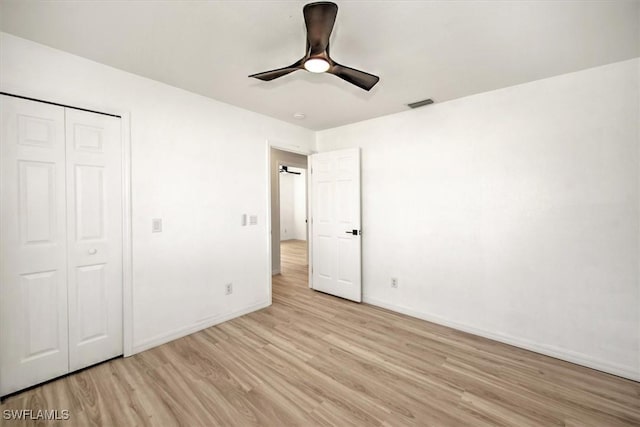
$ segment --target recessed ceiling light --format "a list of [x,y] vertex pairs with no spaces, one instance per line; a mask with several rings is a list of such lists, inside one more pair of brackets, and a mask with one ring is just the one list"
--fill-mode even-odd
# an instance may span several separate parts
[[299,119],[300,120],[305,118],[306,117],[304,113],[298,112],[296,113],[294,113],[293,116],[295,119]]
[[329,62],[323,59],[319,58],[314,58],[307,60],[304,64],[305,69],[310,72],[315,73],[323,73],[327,71],[330,67]]

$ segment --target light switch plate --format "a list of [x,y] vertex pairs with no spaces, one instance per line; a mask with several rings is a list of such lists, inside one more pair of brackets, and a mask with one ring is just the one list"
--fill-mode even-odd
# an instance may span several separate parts
[[257,215],[250,215],[249,220],[249,224],[252,225],[256,225],[258,221],[258,219]]
[[241,219],[241,226],[246,226],[247,224],[247,214],[242,214]]
[[160,218],[155,218],[153,219],[152,220],[152,232],[155,233],[162,232],[162,219]]

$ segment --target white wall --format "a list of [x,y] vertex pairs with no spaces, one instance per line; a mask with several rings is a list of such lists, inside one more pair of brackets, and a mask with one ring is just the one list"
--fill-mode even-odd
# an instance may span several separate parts
[[[317,147],[321,151],[352,147],[362,148],[363,274],[365,301],[632,378],[640,379],[639,200],[639,60],[631,60],[482,94],[317,133]],[[399,277],[399,289],[390,288],[390,277]]]
[[292,239],[292,237],[289,237],[293,230],[293,205],[294,201],[293,186],[293,176],[281,173],[279,175],[280,221],[280,241]]
[[299,172],[299,175],[284,173],[279,174],[280,186],[280,240],[306,240],[306,172],[304,169],[289,167],[289,171],[294,172]]
[[[313,140],[313,132],[115,69],[3,33],[0,37],[0,87],[2,91],[95,109],[129,111],[131,116],[132,166],[134,348],[139,350],[204,327],[240,313],[267,305],[270,300],[268,280],[270,272],[268,253],[269,238],[267,221],[267,139],[273,139],[299,147],[309,147]],[[258,226],[240,227],[241,213],[258,214]],[[151,234],[151,217],[164,219],[163,233]],[[234,282],[234,293],[224,296],[224,283]]]

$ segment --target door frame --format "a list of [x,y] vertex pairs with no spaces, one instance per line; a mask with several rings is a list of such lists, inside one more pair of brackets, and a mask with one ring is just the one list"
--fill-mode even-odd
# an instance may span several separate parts
[[31,93],[17,94],[2,90],[2,96],[16,97],[35,102],[51,104],[66,108],[73,108],[90,112],[119,116],[121,121],[122,165],[122,282],[123,299],[122,301],[123,319],[123,357],[134,355],[133,337],[133,288],[132,213],[131,158],[131,115],[130,111],[103,105],[83,102],[59,102],[48,100]]
[[131,157],[131,116],[129,111],[120,111],[121,120],[122,168],[122,244],[123,302],[123,356],[128,357],[134,354],[133,315],[133,286],[132,209]]
[[312,219],[311,202],[311,180],[309,177],[311,169],[310,162],[310,157],[314,152],[311,150],[307,150],[298,145],[271,139],[266,139],[266,188],[267,192],[266,203],[266,222],[268,229],[266,242],[268,255],[267,274],[269,287],[268,292],[268,304],[272,305],[272,242],[273,238],[271,226],[272,222],[272,218],[271,211],[272,207],[271,200],[271,148],[302,155],[307,156],[307,186],[306,190],[307,206],[307,238],[309,274],[309,287],[312,288],[312,244],[311,237]]

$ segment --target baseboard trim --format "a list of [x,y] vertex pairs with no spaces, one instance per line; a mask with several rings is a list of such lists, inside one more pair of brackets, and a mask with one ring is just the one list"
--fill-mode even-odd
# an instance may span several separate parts
[[537,343],[532,341],[502,334],[492,332],[446,319],[442,317],[422,312],[402,306],[385,302],[371,297],[364,296],[363,302],[372,305],[451,328],[531,351],[572,363],[635,381],[640,381],[640,372],[621,366],[604,361],[592,358],[586,355],[557,347],[549,345]]
[[267,307],[271,305],[271,301],[263,301],[240,310],[206,318],[199,321],[191,325],[176,329],[164,334],[157,335],[154,337],[144,340],[133,346],[133,354],[138,353],[191,334],[207,328],[244,315]]
[[282,271],[278,268],[276,269],[272,269],[272,276],[275,275],[282,273],[280,272]]

